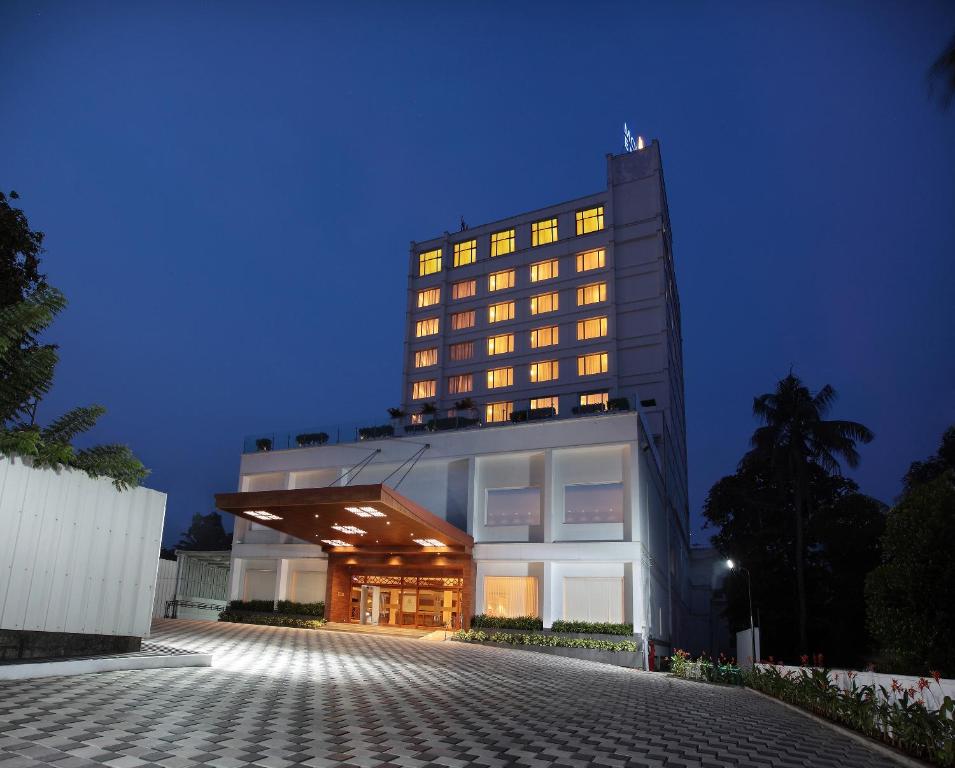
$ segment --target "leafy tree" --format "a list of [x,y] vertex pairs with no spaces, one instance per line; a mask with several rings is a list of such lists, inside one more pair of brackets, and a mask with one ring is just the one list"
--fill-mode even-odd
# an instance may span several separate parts
[[940,83],[941,87],[938,99],[942,109],[947,109],[955,97],[955,36],[953,36],[949,43],[929,69],[928,78],[930,89],[933,95],[936,81]]
[[232,550],[232,536],[224,530],[221,515],[215,511],[207,515],[195,514],[192,519],[191,525],[183,534],[176,548],[181,550],[202,551],[217,551]]
[[[847,478],[830,475],[819,466],[809,468],[809,490],[815,502],[805,523],[807,595],[814,609],[808,618],[808,631],[814,651],[823,651],[834,663],[857,664],[864,660],[871,642],[865,631],[863,590],[866,574],[879,563],[878,543],[885,520],[882,504],[859,492],[857,485]],[[787,482],[781,481],[767,461],[745,461],[734,474],[723,478],[712,487],[703,506],[706,525],[720,528],[711,540],[723,555],[740,561],[751,571],[754,609],[758,612],[764,654],[795,661],[802,652],[798,640],[798,619],[792,608],[796,592],[794,553],[795,530],[792,495]],[[725,583],[728,621],[733,629],[748,627],[749,610],[745,578],[728,577]]]
[[43,428],[36,423],[37,406],[51,386],[58,357],[56,345],[38,343],[38,338],[66,304],[65,296],[48,285],[38,270],[43,234],[31,230],[23,212],[11,206],[9,201],[18,199],[14,192],[8,198],[0,193],[0,454],[30,457],[34,466],[70,466],[83,470],[92,477],[109,476],[119,490],[136,485],[149,473],[128,447],[121,445],[104,445],[78,451],[71,444],[75,436],[92,428],[105,409],[98,405],[75,408]]
[[871,632],[880,642],[887,664],[900,673],[924,674],[927,670],[936,669],[949,676],[955,675],[955,647],[950,640],[955,634],[955,609],[952,602],[952,586],[955,582],[955,490],[955,429],[953,425],[944,433],[938,452],[924,462],[914,462],[904,478],[905,490],[899,502],[889,513],[882,544],[881,564],[870,573],[866,583],[866,603],[868,624]]
[[743,459],[743,463],[756,461],[768,465],[780,486],[787,488],[794,527],[793,560],[796,582],[796,605],[800,654],[808,654],[810,649],[807,628],[805,520],[812,514],[813,500],[809,489],[811,471],[817,467],[832,475],[840,473],[839,456],[852,468],[858,465],[857,442],[868,443],[874,438],[869,429],[856,422],[824,419],[838,395],[828,383],[814,396],[798,377],[791,373],[778,382],[774,391],[754,398],[753,413],[765,423],[755,431],[751,439],[752,449]]

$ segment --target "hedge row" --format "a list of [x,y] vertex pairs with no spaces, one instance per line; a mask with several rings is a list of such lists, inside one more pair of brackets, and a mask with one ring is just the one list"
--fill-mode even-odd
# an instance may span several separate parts
[[239,623],[307,629],[318,629],[325,625],[325,619],[317,619],[301,618],[294,616],[268,615],[245,613],[237,613],[229,611],[224,611],[219,614],[219,621],[234,623]]
[[229,601],[228,611],[245,611],[265,613],[274,613],[288,615],[299,615],[320,618],[324,618],[324,602],[308,603],[301,603],[283,600],[278,602],[278,607],[277,611],[273,609],[273,600],[260,600],[240,601]]
[[492,616],[485,614],[480,614],[473,617],[471,623],[471,628],[487,628],[510,629],[537,630],[543,630],[542,618],[533,616],[509,617]]
[[565,621],[560,620],[552,622],[552,632],[557,633],[582,633],[603,634],[629,636],[633,635],[633,624],[574,621]]
[[503,632],[489,633],[478,630],[458,631],[452,636],[453,640],[470,643],[492,642],[516,645],[529,645],[546,647],[577,648],[615,652],[637,652],[639,648],[638,644],[632,641],[620,641],[598,640],[582,638],[569,638],[556,635],[520,634]]

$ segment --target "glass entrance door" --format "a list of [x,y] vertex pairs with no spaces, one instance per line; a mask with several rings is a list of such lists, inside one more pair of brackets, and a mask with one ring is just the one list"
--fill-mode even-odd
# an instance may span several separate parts
[[352,575],[351,621],[396,627],[437,629],[443,627],[460,628],[463,579],[455,577]]

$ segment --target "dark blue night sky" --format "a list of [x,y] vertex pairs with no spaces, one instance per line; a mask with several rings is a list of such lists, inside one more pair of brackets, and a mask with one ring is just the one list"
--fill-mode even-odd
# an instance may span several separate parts
[[41,414],[51,418],[72,405],[99,401],[110,409],[92,439],[128,442],[154,472],[146,484],[169,493],[166,542],[174,542],[193,513],[211,511],[213,492],[235,489],[242,435],[261,430],[387,419],[384,408],[398,404],[408,243],[456,229],[462,213],[472,225],[601,190],[605,183],[605,154],[622,150],[622,123],[662,143],[683,315],[692,516],[696,525],[707,488],[736,465],[754,427],[750,402],[793,367],[815,389],[828,381],[841,392],[836,415],[862,421],[877,433],[855,475],[865,491],[890,502],[909,462],[932,452],[955,411],[955,108],[944,114],[927,96],[925,72],[955,31],[955,3],[608,3],[59,3],[6,1],[0,7],[0,188],[17,190],[33,225],[47,232],[45,270],[71,301],[50,334],[63,348],[57,383]]

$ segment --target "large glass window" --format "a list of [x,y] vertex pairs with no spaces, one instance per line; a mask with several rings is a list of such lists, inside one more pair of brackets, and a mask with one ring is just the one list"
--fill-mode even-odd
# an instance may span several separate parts
[[593,249],[576,255],[576,272],[582,272],[605,267],[605,249]]
[[578,321],[576,326],[577,330],[577,340],[583,340],[607,336],[607,317],[596,317]]
[[549,293],[531,297],[531,314],[535,315],[555,311],[559,308],[559,295],[557,291]]
[[452,299],[456,300],[474,296],[476,293],[476,282],[475,278],[470,280],[465,280],[453,283],[452,286]]
[[451,314],[451,326],[452,330],[459,330],[473,327],[475,324],[475,310],[470,310]]
[[582,376],[587,375],[593,375],[607,372],[608,368],[608,352],[602,352],[578,356],[578,375]]
[[564,586],[563,619],[570,621],[621,623],[624,619],[624,594],[623,577],[564,577]]
[[416,337],[423,337],[437,334],[439,329],[439,318],[435,317],[416,321]]
[[491,234],[491,257],[501,256],[515,251],[514,242],[515,229],[511,229],[500,232]]
[[418,308],[428,307],[440,303],[440,287],[434,287],[419,291],[417,294],[417,304]]
[[539,616],[538,601],[538,583],[536,577],[520,576],[484,576],[484,603],[483,612],[488,615],[506,617]]
[[556,278],[558,274],[559,261],[555,259],[530,264],[530,278],[531,282],[536,282]]
[[435,250],[419,253],[419,276],[422,276],[439,272],[441,270],[442,250],[439,248]]
[[530,487],[486,489],[486,514],[485,525],[490,526],[524,526],[539,525],[541,521],[541,495],[540,488],[535,486]]
[[606,282],[601,282],[577,287],[577,305],[580,306],[606,301]]
[[430,349],[420,350],[415,352],[414,365],[415,368],[419,368],[431,366],[437,364],[437,348],[432,348]]
[[537,246],[557,241],[558,237],[557,232],[557,218],[549,219],[532,223],[532,246]]
[[576,234],[580,235],[604,229],[604,210],[603,206],[598,206],[590,209],[582,210],[576,212]]
[[501,368],[487,370],[487,387],[490,389],[511,386],[513,383],[513,367],[503,367]]
[[448,382],[448,390],[449,394],[459,394],[471,392],[473,389],[473,375],[469,373],[449,377]]
[[468,341],[449,345],[449,359],[456,361],[466,360],[472,358],[474,354],[474,341]]
[[433,397],[435,396],[436,386],[436,380],[425,380],[423,381],[417,381],[412,383],[412,399],[419,399]]
[[515,270],[511,269],[492,273],[488,277],[488,289],[490,292],[510,288],[515,285]]
[[513,409],[513,402],[498,402],[496,403],[488,403],[486,406],[485,420],[487,423],[504,422],[509,420]]
[[559,326],[554,325],[531,330],[530,336],[531,348],[537,348],[550,346],[558,344],[559,330]]
[[530,401],[530,409],[553,408],[555,413],[559,413],[559,398],[555,396],[545,397],[532,398]]
[[502,334],[497,336],[488,337],[487,342],[488,356],[513,352],[514,348],[514,334]]
[[605,391],[585,393],[580,395],[579,404],[583,406],[601,404],[606,405],[609,398],[609,393]]
[[624,500],[623,484],[619,482],[579,484],[564,486],[564,524],[609,523],[622,523]]
[[476,239],[462,242],[455,243],[453,247],[453,266],[458,267],[476,262]]
[[555,360],[543,361],[530,364],[530,380],[533,384],[557,379],[559,375],[559,361]]
[[488,323],[492,323],[514,319],[515,307],[515,302],[511,301],[493,304],[488,307]]

